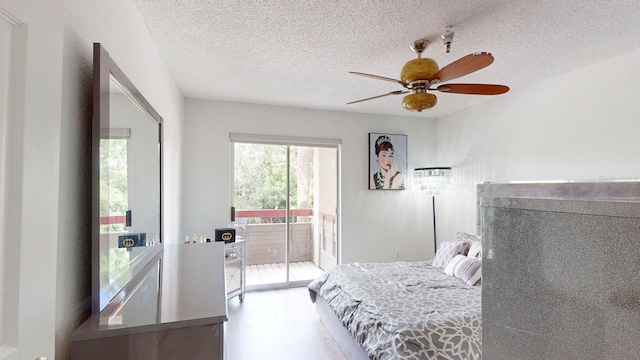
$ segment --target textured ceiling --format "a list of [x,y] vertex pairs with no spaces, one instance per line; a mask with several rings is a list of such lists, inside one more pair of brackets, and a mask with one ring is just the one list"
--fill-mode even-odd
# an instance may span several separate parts
[[[402,89],[399,84],[351,75],[347,71],[356,71],[397,78],[404,63],[416,57],[409,47],[414,40],[425,37],[433,41],[423,55],[434,59],[442,67],[469,53],[485,51],[494,54],[495,62],[488,67],[450,82],[505,84],[510,86],[512,92],[553,77],[585,67],[640,48],[640,3],[636,0],[530,0],[526,1],[470,0],[347,0],[302,1],[144,0],[134,0],[185,97],[405,116],[439,117],[492,98],[488,96],[437,93],[438,105],[419,114],[403,110],[400,96],[391,96],[350,105],[344,103]],[[448,55],[440,38],[443,28],[450,25],[456,33]]]

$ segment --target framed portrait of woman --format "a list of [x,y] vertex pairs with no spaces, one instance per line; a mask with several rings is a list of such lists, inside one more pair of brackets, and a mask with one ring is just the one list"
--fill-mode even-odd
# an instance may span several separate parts
[[369,189],[374,190],[402,190],[406,189],[408,179],[407,176],[407,136],[405,135],[378,133],[369,133]]

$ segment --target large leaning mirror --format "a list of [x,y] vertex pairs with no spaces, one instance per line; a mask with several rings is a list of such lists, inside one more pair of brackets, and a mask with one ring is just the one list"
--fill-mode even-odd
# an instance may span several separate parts
[[121,299],[137,288],[136,284],[152,272],[157,270],[162,251],[162,119],[159,115],[114,62],[101,44],[95,43],[94,48],[94,107],[92,133],[92,309],[94,314],[105,309],[116,298]]

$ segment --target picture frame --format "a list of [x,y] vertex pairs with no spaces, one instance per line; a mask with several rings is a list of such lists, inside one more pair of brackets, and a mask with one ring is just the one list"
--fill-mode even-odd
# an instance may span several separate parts
[[[369,170],[368,189],[373,190],[406,190],[408,181],[407,144],[407,135],[399,134],[377,133],[369,133]],[[391,172],[391,176],[386,175]]]

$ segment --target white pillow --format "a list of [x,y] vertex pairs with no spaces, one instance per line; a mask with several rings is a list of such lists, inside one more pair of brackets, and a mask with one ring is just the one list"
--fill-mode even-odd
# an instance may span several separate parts
[[466,280],[467,284],[473,286],[477,284],[481,279],[482,274],[481,263],[481,261],[479,265],[479,266],[473,275]]
[[466,256],[459,254],[453,257],[450,261],[446,267],[444,271],[446,275],[454,276],[455,270],[458,265],[467,258]]
[[468,251],[470,243],[467,241],[458,241],[454,242],[445,242],[441,243],[436,253],[432,262],[432,266],[440,269],[444,269],[449,263],[452,258],[457,255],[460,254],[466,255]]
[[481,279],[481,261],[477,259],[472,258],[462,255],[456,255],[448,264],[445,270],[445,274],[454,276],[472,286],[476,284]]
[[481,260],[482,258],[482,245],[481,241],[473,241],[470,246],[469,251],[467,255],[468,257],[475,258]]

